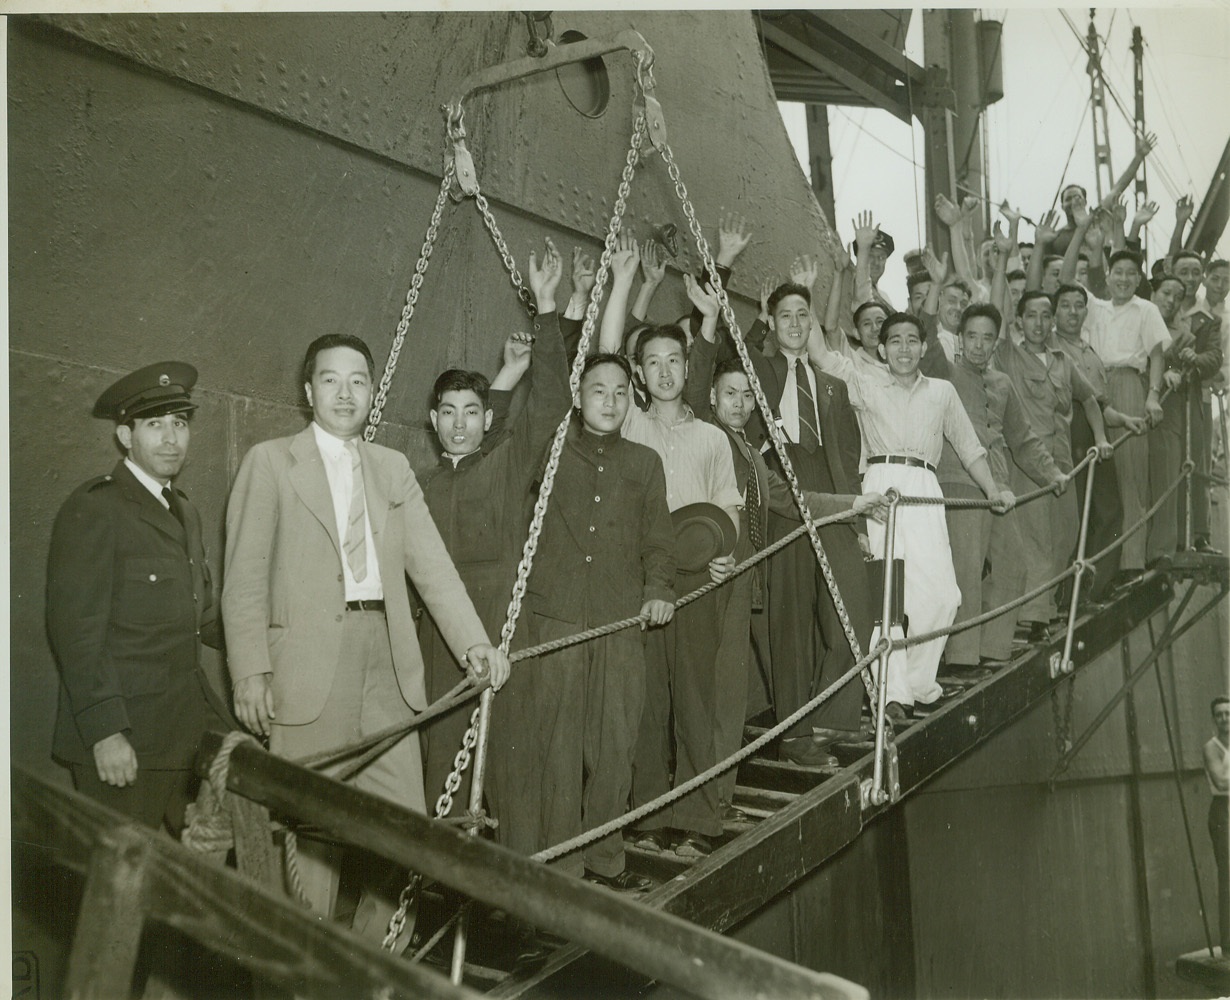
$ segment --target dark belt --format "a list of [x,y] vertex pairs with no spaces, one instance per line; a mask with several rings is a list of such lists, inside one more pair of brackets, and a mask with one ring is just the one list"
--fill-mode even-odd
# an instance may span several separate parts
[[383,599],[370,600],[355,600],[346,602],[346,611],[371,611],[384,613],[385,609],[385,603]]
[[867,458],[867,464],[896,464],[926,469],[935,475],[936,471],[934,466],[922,460],[908,456],[886,455],[881,455]]

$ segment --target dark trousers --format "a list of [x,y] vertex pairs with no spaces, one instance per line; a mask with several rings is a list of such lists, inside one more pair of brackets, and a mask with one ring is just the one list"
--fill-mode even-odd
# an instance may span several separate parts
[[[780,722],[845,673],[855,661],[809,538],[804,536],[791,543],[770,560],[769,575],[771,682],[775,718]],[[837,524],[819,529],[820,538],[857,637],[864,651],[872,630],[872,611],[866,570],[856,537],[847,524]],[[856,677],[787,731],[784,738],[810,737],[813,727],[857,731],[864,687]],[[770,523],[773,540],[785,535],[798,524],[771,514]]]
[[[1116,474],[1112,462],[1099,462],[1095,476],[1086,548],[1087,554],[1091,555],[1101,550],[1118,538],[1123,526],[1123,510]],[[1120,568],[1122,547],[1111,552],[1095,565],[1096,573],[1091,582],[1087,576],[1082,582],[1082,591],[1095,601],[1104,600],[1113,586],[1114,579]],[[1074,407],[1071,428],[1073,463],[1081,461],[1094,442],[1091,429],[1081,407]],[[1083,507],[1086,481],[1088,473],[1087,467],[1079,473],[1069,488],[1074,491],[1079,517]],[[1065,583],[1062,588],[1065,592],[1070,585]],[[1119,431],[1112,431],[1113,436],[1118,436]]]
[[1208,828],[1212,842],[1218,875],[1218,911],[1220,942],[1223,958],[1230,957],[1230,797],[1223,795],[1214,795],[1210,804],[1208,819]]
[[[715,735],[720,728],[719,719],[728,717],[732,700],[736,698],[740,713],[746,699],[746,682],[738,690],[720,689],[716,681],[717,655],[730,596],[729,587],[722,587],[677,610],[671,624],[648,632],[646,694],[633,772],[632,803],[635,808],[661,795],[712,766],[720,759]],[[719,785],[711,781],[639,823],[640,830],[673,827],[717,837],[722,831]],[[709,581],[708,572],[677,575],[676,593],[681,596]],[[671,778],[672,748],[674,761],[673,784]]]
[[164,824],[176,837],[182,829],[186,805],[194,799],[198,782],[192,770],[159,770],[139,767],[135,783],[122,787],[113,786],[101,781],[93,762],[80,764],[73,764],[71,769],[76,790],[107,807],[151,828],[162,829]]
[[[503,846],[527,856],[581,833],[582,746],[584,735],[585,674],[576,646],[517,665],[493,701],[487,779],[484,786],[491,812],[498,820],[496,838]],[[527,642],[533,644],[577,633],[583,627],[529,612]],[[574,854],[557,861],[559,869],[581,875],[581,854]]]

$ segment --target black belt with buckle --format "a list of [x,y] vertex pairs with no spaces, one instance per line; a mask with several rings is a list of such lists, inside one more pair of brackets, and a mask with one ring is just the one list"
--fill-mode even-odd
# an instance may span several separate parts
[[355,600],[346,602],[346,611],[372,611],[384,613],[385,609],[385,603],[383,599],[369,600]]
[[935,474],[936,468],[923,460],[908,456],[886,455],[881,455],[867,458],[867,464],[898,464],[911,467],[924,468]]

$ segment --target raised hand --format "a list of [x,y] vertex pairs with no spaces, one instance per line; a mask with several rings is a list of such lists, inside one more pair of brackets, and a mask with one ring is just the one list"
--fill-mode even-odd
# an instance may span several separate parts
[[942,284],[948,275],[949,265],[949,255],[946,250],[942,258],[937,258],[931,247],[927,246],[923,250],[921,256],[922,261],[933,283],[938,286]]
[[855,234],[856,251],[860,255],[870,252],[879,229],[874,222],[872,211],[864,211],[859,213],[853,223]]
[[634,238],[626,233],[621,233],[617,239],[616,248],[611,256],[610,265],[612,274],[615,281],[624,281],[630,284],[636,273],[640,259],[640,251]]
[[777,277],[773,275],[768,275],[761,280],[759,294],[760,311],[759,316],[762,322],[767,322],[769,317],[768,310],[768,300],[773,291],[777,288],[780,283]]
[[727,213],[721,219],[718,230],[719,248],[716,263],[729,267],[746,248],[749,243],[753,233],[747,226],[746,218],[736,213]]
[[934,203],[934,209],[938,218],[946,225],[951,227],[959,223],[962,218],[961,210],[945,195],[941,193],[936,196]]
[[1120,198],[1109,207],[1108,212],[1111,222],[1117,225],[1121,231],[1126,221],[1127,213],[1127,207],[1125,199]]
[[503,359],[505,367],[514,367],[527,368],[531,362],[534,338],[532,334],[525,332],[515,332],[506,339],[503,350]]
[[1189,195],[1185,195],[1176,202],[1175,209],[1176,222],[1180,225],[1182,225],[1189,221],[1194,211],[1194,204],[1193,197]]
[[1142,137],[1138,137],[1136,144],[1136,152],[1139,157],[1143,158],[1148,156],[1157,145],[1157,137],[1155,133],[1150,132]]
[[1005,260],[1007,259],[1016,243],[1015,239],[1010,235],[1003,232],[1002,222],[996,221],[993,227],[992,237],[994,244]]
[[809,289],[813,288],[818,277],[819,270],[818,259],[812,255],[802,255],[794,259],[789,272],[790,280]]
[[1092,222],[1093,217],[1086,203],[1082,200],[1078,200],[1073,203],[1072,210],[1072,219],[1076,226],[1088,225]]
[[1150,201],[1139,207],[1133,216],[1132,227],[1138,231],[1149,223],[1157,214],[1160,208],[1157,202]]
[[552,240],[548,236],[545,240],[545,250],[540,264],[535,253],[531,252],[529,259],[529,282],[533,293],[538,298],[552,295],[560,282],[562,275],[562,259]]
[[1053,210],[1044,215],[1035,227],[1035,243],[1040,246],[1052,244],[1056,238],[1058,231],[1060,215]]
[[573,292],[586,299],[594,286],[596,269],[594,258],[579,247],[574,247],[572,255],[572,278]]
[[[1096,254],[1101,253],[1105,240],[1105,234],[1102,224],[1098,222],[1093,222],[1086,228],[1083,239],[1084,244],[1092,253]],[[1122,234],[1122,228],[1121,223],[1118,231]]]
[[657,286],[665,279],[666,261],[664,256],[660,257],[657,245],[652,239],[646,239],[640,246],[640,265],[644,283]]
[[719,299],[711,283],[707,283],[704,287],[690,274],[685,273],[683,277],[686,292],[690,300],[699,312],[706,317],[715,317],[718,313],[720,306]]
[[849,250],[839,241],[837,241],[837,248],[833,253],[833,264],[835,271],[839,273],[848,270],[853,270],[854,266],[851,253],[853,246]]
[[962,217],[967,218],[972,217],[978,210],[980,203],[980,199],[972,195],[967,195],[962,200],[960,209]]
[[999,206],[999,211],[1009,223],[1011,227],[1018,225],[1022,217],[1021,212],[1017,209],[1011,207],[1006,198]]

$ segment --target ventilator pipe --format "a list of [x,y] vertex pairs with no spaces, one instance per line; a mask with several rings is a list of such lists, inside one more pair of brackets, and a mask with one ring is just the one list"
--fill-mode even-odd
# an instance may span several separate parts
[[875,752],[870,803],[876,806],[883,805],[889,798],[883,787],[884,777],[885,735],[889,661],[893,646],[891,630],[893,619],[893,583],[892,576],[897,508],[900,495],[895,488],[890,488],[885,495],[890,503],[886,521],[884,552],[884,574],[881,619],[881,639],[884,644],[880,657],[880,667],[876,685],[877,701],[876,714]]

